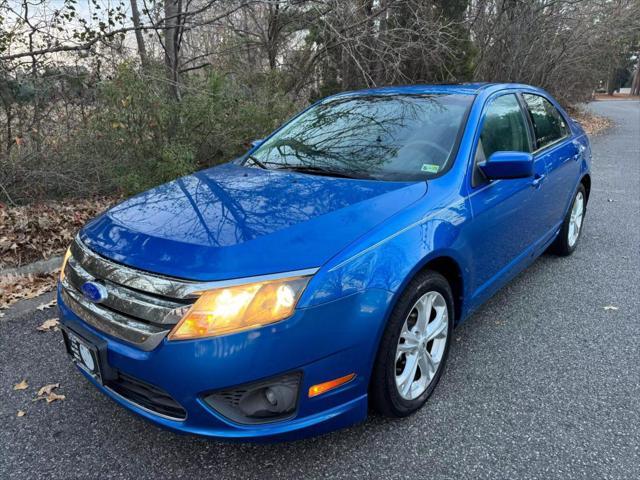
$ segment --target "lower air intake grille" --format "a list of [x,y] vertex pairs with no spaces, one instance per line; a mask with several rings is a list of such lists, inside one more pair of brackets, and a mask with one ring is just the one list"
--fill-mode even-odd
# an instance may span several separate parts
[[186,412],[182,406],[172,398],[169,394],[155,386],[148,384],[128,375],[119,372],[118,378],[114,381],[109,382],[107,386],[112,390],[129,401],[148,410],[158,414],[178,420],[184,420],[186,417]]

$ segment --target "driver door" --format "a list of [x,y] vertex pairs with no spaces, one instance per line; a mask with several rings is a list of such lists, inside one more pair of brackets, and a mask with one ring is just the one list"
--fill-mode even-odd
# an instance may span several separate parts
[[532,247],[544,232],[544,218],[540,213],[538,206],[544,187],[544,180],[547,174],[545,160],[536,160],[534,166],[535,176],[527,178],[488,180],[477,166],[497,151],[514,151],[531,152],[533,143],[522,105],[516,94],[508,93],[490,99],[485,108],[475,154],[475,159],[470,179],[469,200],[473,215],[471,230],[472,243],[469,247],[474,260],[472,264],[472,295],[479,303],[489,296],[515,273],[519,271],[518,267],[530,257]]

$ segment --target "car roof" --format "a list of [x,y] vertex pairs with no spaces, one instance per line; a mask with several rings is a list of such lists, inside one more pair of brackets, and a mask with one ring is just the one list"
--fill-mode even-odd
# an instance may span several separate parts
[[499,91],[497,90],[518,88],[535,89],[535,88],[525,84],[477,82],[478,83],[456,83],[391,86],[379,87],[339,93],[327,98],[333,98],[345,96],[389,95],[394,95],[447,94],[458,94],[475,95],[484,90]]

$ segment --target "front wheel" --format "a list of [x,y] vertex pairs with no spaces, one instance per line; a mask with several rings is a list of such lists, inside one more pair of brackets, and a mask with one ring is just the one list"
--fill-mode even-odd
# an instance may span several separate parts
[[586,191],[584,185],[581,184],[576,193],[571,207],[564,220],[557,238],[552,246],[552,251],[558,255],[563,256],[571,255],[576,248],[582,231],[583,222],[586,211]]
[[400,298],[390,317],[379,348],[372,376],[370,390],[372,403],[375,409],[386,416],[397,417],[407,416],[419,409],[426,401],[433,391],[441,376],[446,362],[453,326],[453,298],[450,286],[445,278],[437,272],[426,271],[417,275],[409,284]]

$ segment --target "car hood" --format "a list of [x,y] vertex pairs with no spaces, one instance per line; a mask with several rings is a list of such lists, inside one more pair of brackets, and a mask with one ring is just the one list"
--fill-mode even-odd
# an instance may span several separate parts
[[424,195],[426,191],[426,183],[389,182],[316,176],[290,172],[278,172],[227,164],[178,179],[131,198],[112,208],[85,226],[79,235],[85,244],[100,255],[136,268],[165,275],[195,280],[219,280],[291,271],[319,267],[349,244],[386,219]]

